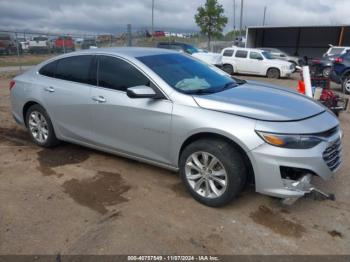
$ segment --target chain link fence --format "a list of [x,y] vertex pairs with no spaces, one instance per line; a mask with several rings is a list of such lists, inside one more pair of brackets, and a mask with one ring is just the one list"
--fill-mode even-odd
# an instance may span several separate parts
[[[207,49],[207,39],[197,32],[183,33],[161,31],[161,30],[150,33],[146,27],[134,27],[130,24],[116,28],[117,33],[109,34],[60,33],[52,33],[39,31],[12,31],[0,30],[0,71],[17,70],[22,71],[51,57],[61,54],[79,50],[94,48],[117,47],[133,46],[138,47],[156,47],[159,42],[181,42],[190,44],[202,49]],[[224,48],[232,45],[232,42],[228,41],[214,42],[213,41],[208,51],[219,52]]]

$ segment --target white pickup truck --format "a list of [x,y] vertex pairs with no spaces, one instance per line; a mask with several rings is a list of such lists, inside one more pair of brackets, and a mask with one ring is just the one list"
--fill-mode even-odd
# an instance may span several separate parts
[[48,38],[44,36],[40,36],[36,37],[33,37],[29,42],[29,53],[48,53],[52,50],[51,49],[50,43]]

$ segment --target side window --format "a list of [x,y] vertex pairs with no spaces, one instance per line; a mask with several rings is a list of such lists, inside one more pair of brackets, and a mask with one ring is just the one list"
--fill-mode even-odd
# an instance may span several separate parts
[[55,78],[81,83],[96,85],[96,81],[91,71],[91,68],[93,64],[94,57],[89,55],[83,55],[79,56],[76,56],[65,58],[58,60],[56,70]]
[[263,60],[263,58],[261,54],[257,52],[250,52],[250,59],[261,60]]
[[112,57],[104,56],[99,56],[98,77],[98,86],[126,92],[126,88],[142,85],[150,86],[150,82],[149,79],[133,66],[130,64],[120,59]]
[[228,57],[232,57],[233,56],[234,50],[230,49],[232,50],[229,49],[224,51],[223,56]]
[[55,61],[50,63],[49,63],[41,68],[39,71],[40,74],[48,77],[53,77],[55,76],[55,72],[57,63],[57,61]]
[[248,52],[247,51],[239,50],[238,50],[235,55],[235,57],[240,58],[247,58]]

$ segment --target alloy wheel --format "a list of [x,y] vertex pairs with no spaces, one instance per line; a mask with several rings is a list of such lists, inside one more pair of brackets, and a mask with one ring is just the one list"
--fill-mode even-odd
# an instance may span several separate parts
[[200,151],[202,152],[196,152],[189,156],[186,162],[185,168],[185,172],[186,178],[189,184],[194,191],[200,196],[212,199],[217,198],[221,196],[225,193],[227,186],[228,179],[227,178],[227,173],[223,165],[216,157],[209,153]]
[[32,111],[29,117],[29,128],[32,135],[34,139],[38,142],[42,144],[46,142],[48,138],[49,134],[49,130],[48,126],[47,121],[44,116],[40,112],[36,111]]

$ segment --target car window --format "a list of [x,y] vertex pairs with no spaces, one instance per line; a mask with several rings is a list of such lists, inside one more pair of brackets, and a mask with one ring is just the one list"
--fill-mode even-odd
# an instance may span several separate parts
[[344,50],[344,48],[331,48],[329,52],[329,55],[337,55],[341,54]]
[[53,77],[55,76],[55,72],[57,63],[57,61],[55,61],[50,63],[49,63],[41,68],[39,71],[40,74],[48,77]]
[[126,89],[130,87],[140,86],[143,85],[150,86],[150,80],[143,74],[137,69],[129,63],[117,58],[105,56],[99,56],[98,75],[98,86],[126,92]]
[[234,50],[230,49],[232,50],[225,50],[223,54],[223,56],[228,57],[232,57],[234,52]]
[[96,85],[96,80],[90,72],[91,68],[93,64],[93,56],[89,55],[83,55],[79,56],[76,56],[65,58],[58,60],[55,74],[55,78],[81,83]]
[[250,59],[263,60],[263,58],[261,54],[257,52],[250,52]]
[[247,58],[248,52],[247,51],[239,50],[238,50],[235,55],[235,57],[240,58]]

